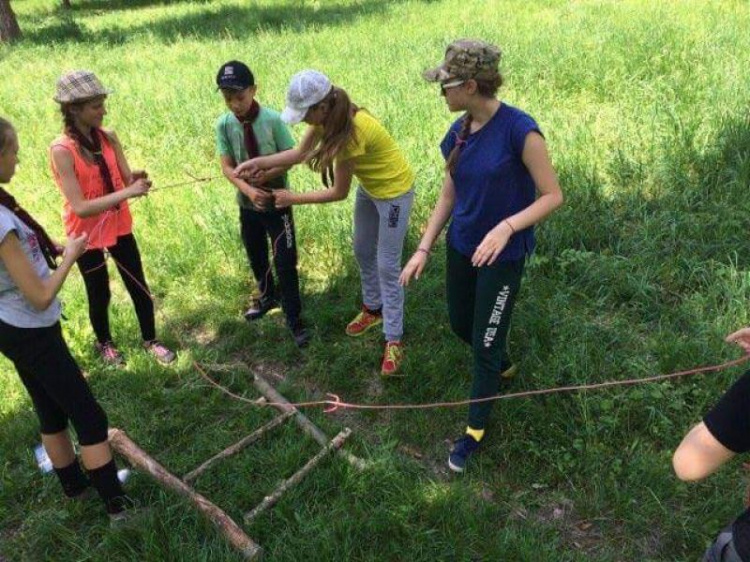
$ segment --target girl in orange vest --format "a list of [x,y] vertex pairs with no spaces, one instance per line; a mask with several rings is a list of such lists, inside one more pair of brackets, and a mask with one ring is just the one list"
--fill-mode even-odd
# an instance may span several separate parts
[[110,91],[105,89],[93,73],[84,70],[67,73],[58,80],[55,100],[60,104],[64,120],[64,134],[52,143],[50,153],[54,177],[65,198],[63,217],[67,235],[76,236],[88,231],[89,238],[86,250],[77,261],[85,283],[89,306],[89,315],[96,337],[96,348],[105,363],[120,365],[125,361],[113,342],[109,325],[108,308],[111,296],[104,252],[109,252],[116,262],[117,268],[134,304],[145,349],[163,364],[173,362],[177,355],[156,338],[153,304],[144,275],[140,255],[132,229],[132,220],[127,199],[146,195],[151,185],[144,171],[131,171],[115,132],[100,128],[106,112],[105,100]]

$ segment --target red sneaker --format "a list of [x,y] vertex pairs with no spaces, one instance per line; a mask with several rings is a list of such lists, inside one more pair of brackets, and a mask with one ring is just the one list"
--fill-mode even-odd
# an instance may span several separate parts
[[346,334],[350,336],[356,337],[361,335],[371,328],[379,325],[383,323],[382,314],[372,312],[364,306],[358,314],[346,327]]
[[386,376],[395,376],[398,372],[404,356],[403,345],[401,342],[386,342],[385,349],[381,369],[381,375]]

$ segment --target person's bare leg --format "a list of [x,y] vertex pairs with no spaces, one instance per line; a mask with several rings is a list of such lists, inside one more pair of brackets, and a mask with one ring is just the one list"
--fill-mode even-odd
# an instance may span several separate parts
[[85,468],[90,471],[104,466],[112,460],[112,453],[108,441],[104,441],[104,442],[88,446],[81,446],[81,455]]
[[68,429],[61,432],[53,434],[42,434],[42,442],[47,453],[55,468],[61,468],[66,467],[75,461],[75,454]]

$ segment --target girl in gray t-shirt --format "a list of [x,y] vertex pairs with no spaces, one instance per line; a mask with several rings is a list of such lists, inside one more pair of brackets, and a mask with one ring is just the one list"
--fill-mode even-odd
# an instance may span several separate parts
[[[108,513],[113,520],[123,519],[129,513],[126,509],[131,503],[122,489],[108,442],[108,424],[106,414],[93,396],[87,383],[63,339],[60,324],[60,305],[56,296],[75,261],[85,250],[87,234],[69,239],[64,250],[54,244],[44,230],[15,200],[8,192],[0,187],[0,352],[13,363],[31,398],[40,422],[42,441],[67,497],[82,497],[92,485],[104,502]],[[7,184],[14,175],[18,159],[18,138],[11,124],[0,117],[0,184]],[[75,454],[68,428],[69,420],[76,429],[86,475],[83,471]],[[58,266],[54,261],[61,253],[63,258]]]

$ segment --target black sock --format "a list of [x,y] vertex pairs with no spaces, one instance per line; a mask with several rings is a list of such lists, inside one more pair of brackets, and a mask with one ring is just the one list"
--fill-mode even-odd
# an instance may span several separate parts
[[90,481],[83,472],[76,457],[71,464],[65,467],[54,469],[57,476],[62,486],[65,495],[70,498],[78,496],[90,485]]
[[114,458],[110,462],[98,468],[89,471],[89,477],[92,484],[105,504],[108,514],[114,514],[122,511],[127,507],[128,499],[123,490],[117,475],[117,470]]
[[364,307],[367,311],[369,313],[373,315],[380,316],[382,316],[382,306],[376,309],[372,309],[364,305]]

